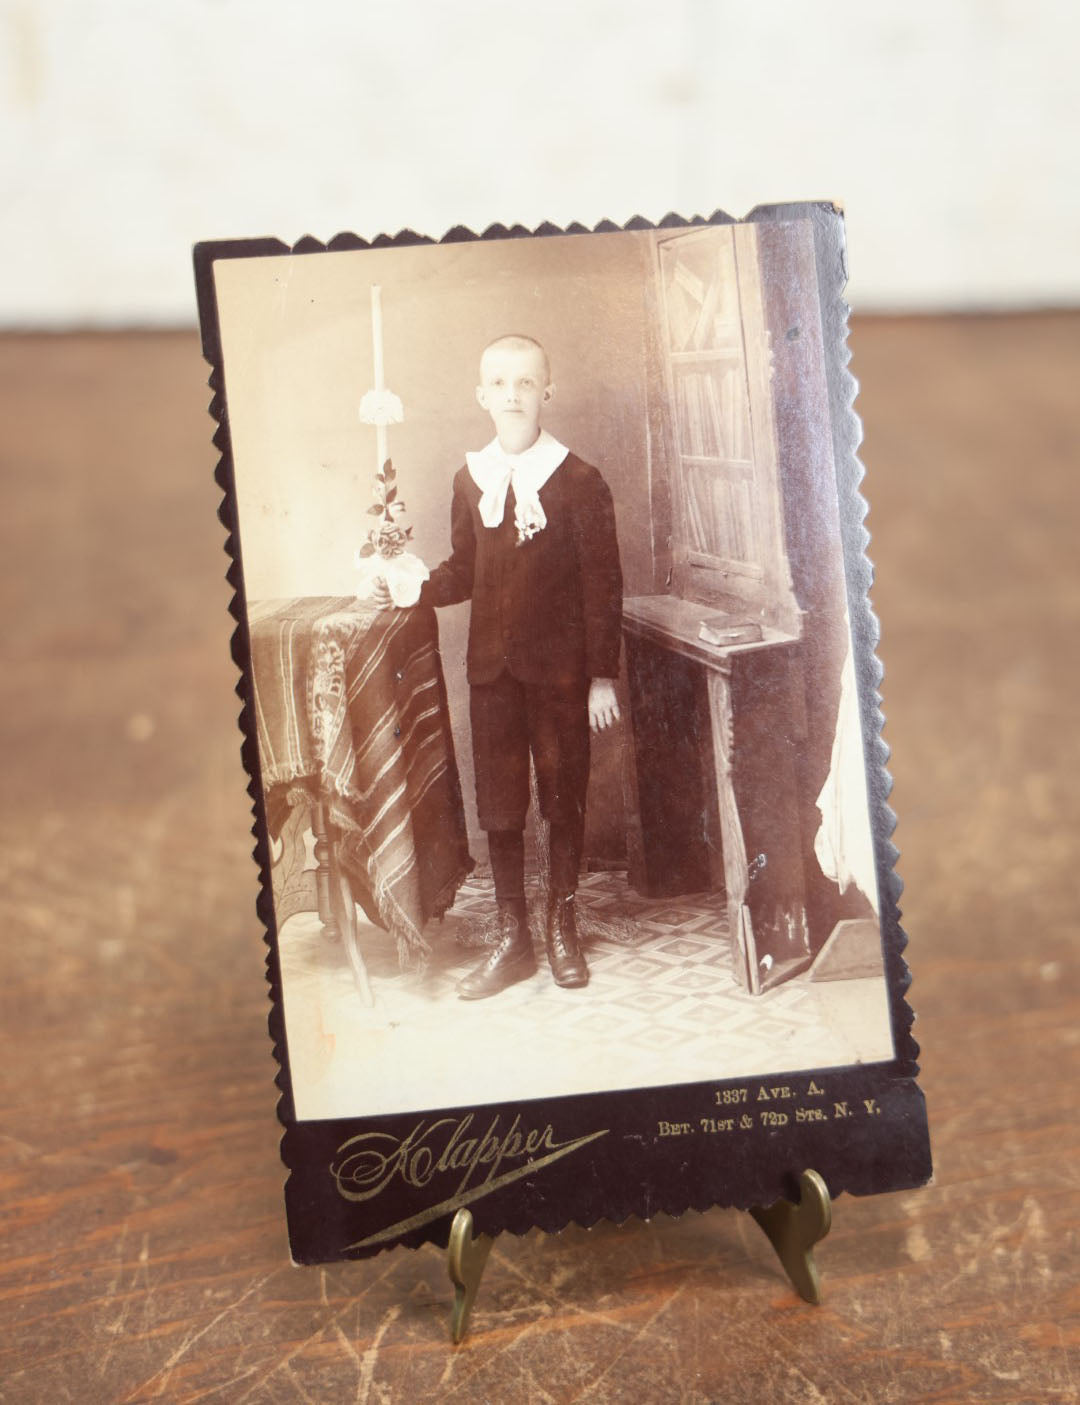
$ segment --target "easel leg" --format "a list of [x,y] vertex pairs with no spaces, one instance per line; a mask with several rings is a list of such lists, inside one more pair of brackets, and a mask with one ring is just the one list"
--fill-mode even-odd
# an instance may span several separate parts
[[457,1211],[452,1224],[447,1251],[448,1272],[455,1289],[455,1295],[450,1324],[452,1341],[457,1344],[462,1341],[466,1333],[472,1308],[487,1259],[494,1239],[483,1235],[473,1238],[473,1217],[468,1209],[462,1208]]
[[814,1170],[804,1170],[800,1178],[800,1199],[798,1205],[782,1199],[769,1207],[753,1206],[749,1212],[768,1237],[795,1289],[805,1301],[817,1305],[821,1300],[820,1281],[812,1247],[827,1235],[831,1227],[831,1200],[824,1179]]

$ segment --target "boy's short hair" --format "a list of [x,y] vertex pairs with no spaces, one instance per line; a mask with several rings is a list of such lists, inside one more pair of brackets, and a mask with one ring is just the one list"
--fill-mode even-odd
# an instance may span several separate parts
[[550,383],[551,377],[550,361],[544,346],[534,338],[525,334],[515,333],[509,333],[500,335],[488,343],[483,349],[480,359],[481,368],[483,360],[488,351],[498,348],[503,348],[517,350],[526,350],[531,349],[539,352],[543,360],[545,385]]

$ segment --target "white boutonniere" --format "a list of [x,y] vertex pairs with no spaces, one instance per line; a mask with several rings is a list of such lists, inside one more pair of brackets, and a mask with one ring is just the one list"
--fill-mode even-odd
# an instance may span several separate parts
[[546,527],[547,521],[538,496],[524,502],[519,501],[515,502],[515,524],[517,531],[517,544],[521,546],[530,540]]

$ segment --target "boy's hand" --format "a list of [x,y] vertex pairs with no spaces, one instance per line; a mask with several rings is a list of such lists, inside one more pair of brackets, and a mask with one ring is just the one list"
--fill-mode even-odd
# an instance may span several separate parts
[[613,679],[598,679],[591,680],[588,699],[589,722],[592,730],[598,732],[616,723],[620,716]]

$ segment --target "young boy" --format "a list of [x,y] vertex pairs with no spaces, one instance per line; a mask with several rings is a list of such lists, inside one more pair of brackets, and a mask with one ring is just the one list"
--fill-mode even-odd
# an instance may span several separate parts
[[482,353],[477,400],[493,420],[496,436],[482,451],[468,454],[453,483],[450,557],[433,571],[420,600],[437,607],[472,599],[467,661],[479,824],[487,832],[499,921],[499,938],[488,956],[458,984],[464,999],[486,998],[535,973],[536,963],[526,918],[524,879],[524,829],[529,800],[529,756],[535,765],[541,813],[550,822],[550,899],[546,919],[546,953],[557,985],[583,987],[589,978],[574,919],[574,898],[583,845],[590,733],[613,725],[620,717],[614,689],[620,654],[622,581],[611,494],[600,474],[539,427],[541,412],[554,395],[547,355],[538,341],[510,334],[493,341]]

